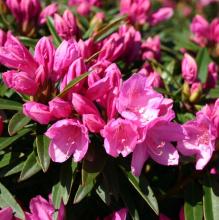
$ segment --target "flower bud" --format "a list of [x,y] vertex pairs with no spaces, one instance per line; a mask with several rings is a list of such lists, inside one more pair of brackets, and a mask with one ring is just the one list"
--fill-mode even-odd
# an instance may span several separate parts
[[160,8],[159,10],[152,14],[151,18],[150,19],[150,24],[154,26],[163,21],[165,21],[172,17],[174,12],[172,8],[168,7],[163,7],[165,8]]
[[202,87],[201,83],[193,83],[190,90],[190,94],[191,94],[189,98],[189,101],[192,103],[196,103],[200,100],[202,93]]

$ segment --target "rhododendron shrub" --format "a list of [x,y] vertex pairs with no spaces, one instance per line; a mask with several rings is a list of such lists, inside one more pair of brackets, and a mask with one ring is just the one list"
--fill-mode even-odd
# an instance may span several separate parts
[[103,1],[97,0],[42,1],[38,0],[0,0],[0,186],[0,220],[64,220],[85,219],[104,220],[151,219],[194,219],[217,220],[219,213],[218,207],[219,141],[219,34],[218,1],[130,0]]

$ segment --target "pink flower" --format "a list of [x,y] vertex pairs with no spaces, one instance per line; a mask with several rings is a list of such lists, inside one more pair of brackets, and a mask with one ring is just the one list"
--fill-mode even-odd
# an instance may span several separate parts
[[[55,210],[53,205],[51,199],[49,199],[49,202],[41,196],[39,195],[31,199],[29,207],[30,207],[30,212],[32,213],[25,213],[26,215],[26,220],[53,220],[53,215],[56,210]],[[61,205],[58,211],[58,215],[57,220],[64,220],[65,210],[63,203],[61,203]]]
[[35,21],[39,14],[41,9],[40,2],[39,0],[7,0],[6,3],[8,7],[11,11],[14,16],[18,22],[24,22],[28,23],[32,20]]
[[38,64],[43,66],[45,73],[48,79],[52,74],[52,72],[54,60],[55,48],[50,39],[51,38],[46,37],[42,37],[38,42],[35,47],[35,50],[34,57]]
[[120,13],[123,14],[127,14],[129,19],[131,23],[135,23],[144,24],[146,21],[148,17],[149,16],[147,16],[149,12],[151,7],[151,3],[150,0],[121,0],[120,3]]
[[193,57],[192,58],[189,54],[185,53],[184,56],[182,63],[182,75],[184,79],[187,83],[191,84],[196,81],[197,77],[197,73],[198,69],[196,62]]
[[145,127],[145,138],[143,142],[138,144],[134,150],[132,158],[132,163],[131,165],[133,174],[137,176],[141,175],[141,171],[146,160],[150,157],[159,164],[168,166],[173,165],[178,165],[179,155],[176,149],[171,142],[178,141],[182,140],[184,136],[183,131],[180,125],[166,120],[161,118],[158,118],[153,121],[149,123],[147,127]]
[[0,210],[0,219],[3,220],[13,220],[14,219],[13,214],[13,210],[9,207],[7,207]]
[[163,100],[163,96],[152,89],[151,84],[153,81],[149,81],[145,75],[141,74],[134,74],[127,80],[123,84],[121,88],[119,96],[117,102],[117,109],[120,114],[125,118],[136,122],[140,126],[145,126],[149,122],[153,120],[158,117],[160,111],[160,107]]
[[128,210],[125,208],[121,209],[120,210],[115,212],[108,216],[103,219],[106,220],[126,220]]
[[57,49],[55,53],[53,71],[54,69],[54,73],[52,77],[53,80],[56,81],[63,77],[64,74],[67,73],[69,67],[72,63],[72,62],[78,58],[79,58],[80,54],[79,48],[77,43],[75,40],[71,40],[67,41],[64,40]]
[[87,127],[89,131],[94,133],[98,133],[104,128],[105,124],[104,120],[103,120],[99,114],[83,114],[82,118],[83,124]]
[[37,64],[30,53],[21,43],[21,42],[10,33],[7,34],[7,39],[3,47],[0,47],[0,62],[4,65],[8,67],[18,69],[22,71],[27,72],[33,76],[36,74],[34,74],[37,68]]
[[163,21],[165,21],[172,17],[174,12],[172,8],[168,7],[163,7],[165,8],[161,8],[157,11],[151,15],[150,20],[150,24],[154,26]]
[[209,35],[210,40],[216,43],[219,43],[219,19],[217,18],[216,18],[211,22],[210,27],[210,37]]
[[73,155],[74,161],[77,162],[83,159],[88,149],[89,140],[87,128],[78,121],[73,119],[64,119],[57,122],[50,127],[44,135],[48,136],[51,140],[49,148],[49,154],[51,158],[54,162],[58,162],[61,163],[65,161],[70,157]]
[[150,37],[145,41],[143,42],[141,46],[142,52],[142,58],[143,60],[147,59],[151,60],[149,59],[160,59],[160,40],[159,36],[154,36],[156,37]]
[[2,75],[4,83],[10,88],[11,88],[20,93],[28,95],[35,95],[38,89],[38,86],[34,79],[28,73],[24,72],[18,72],[13,70],[5,72],[3,75]]
[[102,137],[104,138],[104,145],[106,152],[110,155],[114,157],[117,157],[121,153],[124,158],[134,150],[137,143],[138,137],[138,135],[137,126],[130,121],[125,119],[117,118],[119,119],[114,119],[110,120],[101,132]]
[[196,15],[193,19],[191,25],[190,24],[190,29],[193,34],[194,35],[192,39],[197,43],[202,46],[205,46],[207,43],[209,32],[209,24],[207,20],[201,16],[200,15]]
[[68,40],[73,39],[71,38],[76,38],[77,34],[78,34],[78,30],[76,22],[76,19],[70,10],[65,10],[62,18],[59,14],[55,14],[54,20],[55,26],[55,28],[57,32],[63,39]]
[[72,107],[70,103],[60,98],[57,97],[53,99],[49,102],[49,110],[54,117],[57,118],[66,118],[70,115],[72,111]]
[[196,158],[196,168],[197,170],[201,170],[204,168],[211,158],[214,150],[215,148],[215,136],[213,135],[211,122],[210,121],[208,117],[207,117],[203,114],[197,114],[197,115],[196,119],[186,122],[183,126],[185,137],[184,139],[178,142],[177,147],[177,148],[183,155],[188,156],[195,156]]
[[39,16],[38,21],[39,24],[42,25],[45,23],[46,23],[46,19],[48,16],[52,16],[57,12],[58,8],[58,7],[57,3],[54,3],[50,4],[42,10]]
[[217,64],[216,64],[213,62],[211,62],[208,66],[208,75],[207,80],[204,86],[204,88],[208,89],[215,88],[217,84],[218,79],[219,79],[218,75],[219,71]]
[[49,110],[49,107],[43,104],[32,101],[28,101],[30,102],[26,102],[23,106],[23,113],[27,116],[41,124],[47,124],[52,120],[52,116]]
[[4,46],[5,43],[7,38],[6,33],[2,30],[0,28],[0,47]]

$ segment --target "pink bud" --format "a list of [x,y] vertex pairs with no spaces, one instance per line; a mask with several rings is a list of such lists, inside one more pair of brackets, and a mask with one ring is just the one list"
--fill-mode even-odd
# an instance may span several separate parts
[[10,207],[6,207],[0,210],[0,219],[3,220],[13,220],[14,219],[13,215],[13,211]]
[[79,48],[80,48],[81,56],[85,59],[87,59],[91,57],[98,49],[98,48],[93,39],[90,38],[88,39],[85,41],[84,41],[80,39],[78,42]]
[[62,98],[55,97],[57,98],[55,98],[49,102],[49,109],[52,114],[55,118],[66,118],[70,115],[72,111],[72,107],[70,103],[61,99]]
[[36,121],[41,124],[47,124],[51,121],[52,117],[52,116],[49,110],[49,107],[43,104],[32,101],[28,101],[30,102],[26,102],[23,106],[23,113],[27,116],[31,118],[32,120]]
[[69,67],[72,63],[72,62],[78,58],[79,58],[80,54],[79,48],[77,43],[75,40],[71,40],[67,41],[64,40],[57,49],[55,53],[53,71],[54,69],[54,74],[52,77],[53,80],[56,81],[63,77],[64,74],[67,73]]
[[47,77],[48,79],[50,74],[51,76],[52,72],[53,64],[54,60],[55,48],[50,39],[51,38],[46,37],[42,37],[38,42],[35,47],[35,52],[34,57],[36,61],[37,61],[39,65],[43,65],[45,73],[47,74]]
[[38,23],[41,25],[45,23],[46,23],[46,19],[48,16],[52,16],[57,12],[58,8],[58,7],[57,3],[53,3],[49,5],[42,10],[40,14],[38,19]]
[[81,115],[86,114],[92,114],[96,115],[95,114],[99,115],[99,112],[95,105],[87,98],[86,97],[76,93],[73,93],[72,96],[72,102],[73,106],[77,113]]
[[155,25],[163,21],[165,21],[172,17],[174,12],[172,8],[168,7],[163,7],[165,8],[160,8],[159,10],[152,14],[150,22],[151,25]]
[[23,17],[25,21],[30,21],[32,19],[36,19],[38,16],[41,10],[41,9],[40,1],[38,0],[21,0],[20,7],[22,8],[20,8],[22,13],[22,17]]
[[37,64],[30,53],[17,38],[16,38],[10,33],[7,34],[7,39],[3,47],[0,47],[0,62],[4,65],[8,67],[17,69],[21,70],[30,74],[34,77],[36,69],[37,69]]
[[11,88],[20,93],[28,95],[35,95],[38,89],[38,87],[37,83],[33,80],[28,73],[24,72],[19,72],[12,70],[4,73],[3,74],[3,80],[6,85],[10,88]]
[[182,75],[184,79],[187,83],[192,84],[197,78],[197,66],[196,62],[193,57],[192,58],[189,54],[185,53],[184,56],[182,63]]
[[88,129],[91,132],[95,133],[99,133],[101,129],[105,126],[105,122],[104,121],[99,115],[95,114],[84,114],[82,117],[83,123]]
[[202,46],[206,45],[208,36],[209,34],[209,24],[207,20],[201,16],[200,15],[196,15],[193,19],[191,24],[190,29],[194,36],[193,35],[193,39],[194,41]]
[[4,46],[4,44],[6,41],[6,33],[2,30],[0,28],[0,47]]
[[219,69],[218,71],[218,66],[213,62],[211,62],[208,66],[208,75],[207,80],[204,86],[204,88],[208,89],[213,88],[215,88],[217,84],[218,78],[219,78],[218,75]]
[[50,127],[44,135],[48,136],[51,140],[49,148],[49,154],[52,160],[60,163],[66,161],[69,157],[73,155],[74,161],[77,162],[83,159],[88,149],[89,139],[87,128],[78,121],[71,119],[64,119],[57,122]]
[[219,43],[219,19],[217,18],[216,18],[211,22],[210,27],[210,40],[216,43]]

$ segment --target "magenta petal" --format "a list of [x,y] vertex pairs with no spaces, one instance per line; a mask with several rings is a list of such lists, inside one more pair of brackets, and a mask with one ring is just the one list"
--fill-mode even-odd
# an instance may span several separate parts
[[0,219],[3,220],[12,220],[13,218],[13,210],[9,207],[5,208],[4,207],[1,211],[0,209]]

